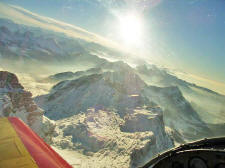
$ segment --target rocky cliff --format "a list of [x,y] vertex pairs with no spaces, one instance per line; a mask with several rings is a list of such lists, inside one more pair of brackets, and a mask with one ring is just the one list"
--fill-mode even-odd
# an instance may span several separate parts
[[85,112],[81,113],[68,118],[56,121],[57,125],[53,140],[54,145],[65,150],[79,151],[79,153],[89,158],[87,162],[78,164],[75,164],[79,167],[93,167],[92,162],[95,162],[94,166],[98,165],[98,167],[137,167],[142,165],[159,152],[163,151],[174,146],[173,142],[165,130],[162,113],[160,109],[157,110],[152,108],[144,109],[140,108],[132,110],[125,118],[121,118],[116,111],[102,108],[90,108]]
[[32,94],[28,91],[24,90],[23,86],[20,84],[16,76],[16,75],[6,71],[0,71],[0,116],[3,117],[14,116],[19,118],[22,120],[38,134],[48,143],[51,143],[51,139],[55,126],[54,122],[50,120],[43,115],[44,111],[37,106],[34,102],[32,98]]

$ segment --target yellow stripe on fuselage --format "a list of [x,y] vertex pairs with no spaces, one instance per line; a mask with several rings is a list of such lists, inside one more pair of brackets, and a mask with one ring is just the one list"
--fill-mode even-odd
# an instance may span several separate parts
[[0,118],[0,168],[38,168],[37,164],[35,162],[19,137],[11,124],[7,118]]

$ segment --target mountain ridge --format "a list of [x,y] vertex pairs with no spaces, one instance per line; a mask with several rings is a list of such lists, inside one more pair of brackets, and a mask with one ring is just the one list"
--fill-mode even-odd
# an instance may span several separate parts
[[13,19],[16,22],[21,24],[22,23],[26,25],[31,26],[41,27],[46,29],[53,30],[58,32],[62,32],[72,37],[79,38],[94,42],[97,42],[104,46],[106,45],[108,47],[116,46],[114,43],[100,36],[93,33],[91,33],[81,28],[65,23],[46,17],[42,16],[40,16],[27,10],[20,7],[15,6],[6,4],[4,3],[0,3],[0,9],[1,17],[9,19]]

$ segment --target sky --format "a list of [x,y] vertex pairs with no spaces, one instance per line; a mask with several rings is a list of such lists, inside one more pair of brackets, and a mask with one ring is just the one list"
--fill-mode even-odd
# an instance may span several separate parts
[[[181,70],[201,76],[206,78],[225,83],[225,0],[2,0],[2,2],[20,6],[35,13],[49,17],[75,25],[115,41],[121,44],[121,34],[118,33],[119,29],[119,19],[126,14],[133,13],[138,14],[138,17],[141,18],[143,32],[142,33],[141,43],[131,47],[140,51],[140,57],[158,60],[160,62],[167,65],[172,68]],[[136,26],[131,24],[131,27]]]

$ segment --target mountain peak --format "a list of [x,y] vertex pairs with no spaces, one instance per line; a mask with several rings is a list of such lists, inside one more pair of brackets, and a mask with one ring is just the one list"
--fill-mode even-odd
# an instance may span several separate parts
[[12,73],[5,71],[0,71],[0,88],[4,88],[17,89],[23,89],[23,86],[20,84],[16,75]]

